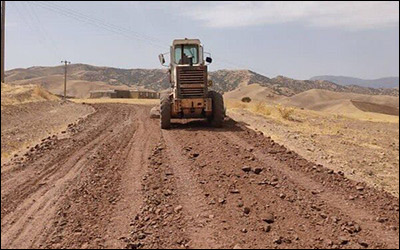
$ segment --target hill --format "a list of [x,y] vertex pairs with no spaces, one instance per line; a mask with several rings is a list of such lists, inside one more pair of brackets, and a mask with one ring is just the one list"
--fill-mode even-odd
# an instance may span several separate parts
[[[158,91],[166,89],[170,86],[167,71],[163,69],[124,69],[105,67],[100,67],[82,64],[74,64],[69,66],[68,71],[68,76],[69,80],[68,91],[68,96],[84,97],[88,96],[90,90],[98,89],[131,88],[143,88]],[[290,96],[312,89],[323,89],[338,92],[347,92],[363,94],[380,95],[388,95],[399,96],[399,89],[378,89],[353,86],[342,86],[329,81],[317,80],[298,80],[280,76],[274,78],[270,78],[249,70],[219,70],[209,73],[210,78],[213,80],[214,84],[213,88],[222,93],[232,91],[239,87],[255,84],[269,89],[268,91],[275,95]],[[25,69],[15,69],[6,72],[6,81],[11,84],[17,85],[34,84],[39,84],[51,92],[57,94],[61,94],[62,90],[64,69],[62,65],[55,67],[33,67]]]
[[363,87],[374,88],[398,88],[399,86],[399,77],[388,77],[370,80],[367,80],[358,78],[342,76],[324,75],[322,76],[316,76],[311,78],[310,80],[319,80],[328,81],[341,85],[345,86],[356,85]]
[[339,113],[356,113],[361,111],[366,112],[379,113],[391,115],[399,115],[399,97],[365,95],[350,93],[339,93],[331,91],[314,89],[289,97],[280,100],[281,103],[285,105],[294,106],[319,111]]
[[14,86],[7,84],[1,83],[1,107],[9,105],[14,105],[34,102],[49,101],[54,101],[59,100],[59,98],[40,87],[36,85]]
[[[68,67],[68,82],[67,95],[80,98],[87,97],[92,90],[119,89],[128,89],[132,87],[140,89],[149,89],[158,90],[167,88],[169,86],[166,71],[164,70],[130,69],[132,70],[104,67],[100,67],[82,64],[75,64]],[[64,66],[57,66],[55,67],[33,67],[25,69],[15,69],[6,72],[6,82],[15,85],[37,84],[43,87],[53,93],[61,95],[63,93],[64,73]]]
[[229,99],[233,99],[240,100],[244,97],[250,97],[252,101],[271,101],[278,100],[282,98],[282,96],[278,95],[270,88],[261,86],[258,84],[250,84],[252,85],[240,86],[238,87],[232,91],[227,92],[224,94],[224,98]]

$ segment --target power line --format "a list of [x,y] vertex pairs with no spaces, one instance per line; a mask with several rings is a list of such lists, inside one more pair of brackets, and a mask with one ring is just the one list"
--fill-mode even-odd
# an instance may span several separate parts
[[[145,35],[129,29],[112,24],[103,19],[95,18],[82,13],[76,10],[59,5],[52,2],[38,1],[37,0],[36,4],[41,7],[54,12],[73,19],[77,21],[85,23],[108,31],[113,33],[124,37],[128,39],[132,39],[139,40],[146,43],[148,45],[164,49],[168,49],[170,47],[160,43],[163,42],[159,39]],[[216,57],[219,59],[214,61],[217,62],[233,66],[237,68],[250,69],[255,67],[250,67],[236,63],[224,59],[219,57]],[[259,69],[254,70],[263,73]]]
[[23,2],[19,2],[15,1],[17,2],[9,2],[13,5],[9,5],[15,7],[16,10],[20,18],[28,29],[34,34],[39,33],[41,33],[37,36],[36,37],[38,40],[42,45],[46,44],[48,40],[44,34],[42,34],[41,30],[39,30],[38,26],[33,25],[33,18],[31,14],[29,12],[28,14],[28,9],[23,4]]
[[43,41],[42,42],[47,44],[51,46],[50,47],[52,51],[55,58],[60,58],[60,53],[59,55],[57,45],[55,42],[52,38],[48,33],[42,24],[35,10],[35,8],[31,2],[27,2],[26,6],[26,14],[27,12],[29,18],[38,25],[33,25],[39,34],[39,39]]
[[18,13],[18,14],[20,18],[31,31],[31,32],[35,33],[34,29],[31,23],[31,22],[28,21],[25,15],[23,15],[22,7],[21,7],[18,5],[23,3],[19,2],[15,1],[17,2],[11,2],[15,8]]
[[[69,8],[64,7],[66,6],[61,6],[54,3],[46,2],[44,3],[51,4],[57,7],[62,9],[71,13],[71,12],[94,21],[104,24],[106,26],[113,28],[136,35],[137,37],[141,37],[144,39],[146,39],[155,43],[163,43],[165,42],[157,38],[149,36],[145,34],[141,34],[131,29],[118,26],[108,22],[106,20],[89,16],[82,13],[81,13],[75,9]],[[162,45],[160,46],[165,46],[163,45]]]
[[110,24],[98,19],[93,18],[73,10],[57,5],[53,3],[45,2],[41,2],[36,2],[39,6],[58,13],[65,16],[91,25],[125,37],[131,39],[139,40],[143,42],[148,45],[151,45],[156,47],[165,49],[167,46],[157,43],[152,39],[141,36],[137,32],[133,33],[133,31]]
[[[82,21],[100,28],[106,29],[106,30],[126,37],[126,34],[134,33],[135,38],[146,42],[151,42],[151,44],[156,46],[156,47],[168,49],[168,47],[157,43],[162,40],[156,38],[145,35],[142,35],[137,32],[124,28],[118,26],[110,23],[104,20],[88,16],[75,10],[58,5],[53,3],[40,1],[36,3],[44,4],[40,6],[54,11],[58,13],[74,19],[80,21]],[[224,63],[227,65],[232,65],[237,68],[247,68],[246,66],[240,65],[236,63],[230,62],[227,60],[219,59],[220,63]]]

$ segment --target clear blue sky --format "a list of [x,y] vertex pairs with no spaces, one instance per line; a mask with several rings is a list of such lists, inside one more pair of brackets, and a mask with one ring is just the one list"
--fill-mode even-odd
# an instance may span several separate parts
[[174,38],[200,38],[208,52],[212,53],[214,61],[210,70],[247,68],[271,77],[282,75],[299,79],[307,79],[316,75],[329,74],[359,77],[368,79],[399,75],[399,2],[330,2],[326,3],[310,2],[173,2],[7,2],[6,68],[10,69],[22,67],[59,65],[61,60],[66,59],[74,63],[86,63],[94,65],[124,68],[161,68],[157,57],[159,53],[168,51],[168,47]]

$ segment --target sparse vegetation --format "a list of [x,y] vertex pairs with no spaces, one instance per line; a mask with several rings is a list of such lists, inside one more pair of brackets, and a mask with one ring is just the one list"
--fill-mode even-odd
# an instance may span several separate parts
[[265,115],[263,116],[267,116],[271,115],[271,111],[264,102],[259,102],[253,106],[252,107],[252,111],[258,114]]
[[280,104],[279,103],[276,107],[279,112],[280,116],[286,120],[293,120],[293,114],[295,113],[295,109],[296,108],[283,106]]
[[33,102],[48,101],[54,101],[59,100],[59,98],[40,87],[36,85],[28,85],[18,86],[1,83],[1,106],[8,105],[15,105]]
[[[259,116],[256,108],[264,106],[257,102],[246,104],[246,108],[242,109],[238,108],[241,101],[228,99],[228,116],[237,121],[242,121],[272,137],[277,142],[302,153],[304,157],[311,161],[315,161],[333,168],[336,171],[344,171],[348,177],[365,181],[371,185],[380,187],[398,197],[398,141],[392,139],[398,137],[398,129],[399,117],[375,113],[358,112],[351,114],[345,114],[317,111],[306,109],[295,109],[281,105],[273,105],[263,102],[265,106],[272,114]],[[287,114],[295,120],[290,120],[284,118]]]

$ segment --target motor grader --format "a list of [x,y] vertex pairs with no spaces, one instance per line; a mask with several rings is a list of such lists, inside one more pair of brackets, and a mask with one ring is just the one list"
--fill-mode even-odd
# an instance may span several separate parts
[[[212,81],[208,79],[208,65],[213,62],[210,56],[204,58],[203,46],[198,39],[186,39],[177,39],[173,41],[169,54],[170,54],[169,75],[171,86],[171,90],[160,95],[160,111],[161,129],[167,129],[171,127],[171,119],[202,118],[207,119],[210,124],[215,127],[221,127],[224,119],[224,102],[221,94],[208,89],[212,86]],[[160,63],[165,67],[165,54],[159,54]]]

